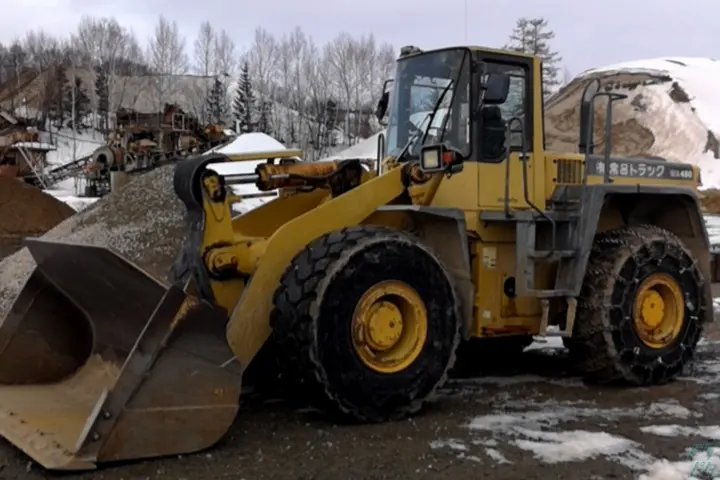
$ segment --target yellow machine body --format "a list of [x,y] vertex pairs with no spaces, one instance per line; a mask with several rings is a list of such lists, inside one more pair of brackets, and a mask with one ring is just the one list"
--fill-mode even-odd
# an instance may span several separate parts
[[[522,86],[522,111],[513,114],[523,122],[518,145],[503,144],[504,152],[495,161],[482,161],[485,123],[467,120],[467,149],[458,168],[438,172],[424,168],[415,151],[408,162],[400,148],[388,149],[376,172],[355,160],[309,163],[296,162],[297,151],[264,152],[231,157],[215,155],[184,160],[177,166],[175,190],[188,208],[188,238],[178,261],[187,271],[170,287],[108,249],[35,239],[27,245],[38,265],[0,328],[0,434],[46,468],[72,470],[90,469],[99,463],[197,451],[216,443],[230,426],[238,409],[242,375],[272,334],[271,317],[278,287],[300,252],[319,239],[350,227],[377,226],[414,234],[438,262],[457,292],[462,338],[544,335],[549,325],[562,323],[564,336],[572,336],[576,302],[575,278],[582,280],[594,235],[639,221],[667,229],[681,238],[699,261],[703,274],[709,275],[708,245],[695,194],[700,172],[694,167],[666,162],[544,152],[541,71],[539,58],[487,49],[458,47],[439,51],[410,53],[399,60],[399,76],[412,59],[447,52],[463,60],[451,70],[458,73],[452,85],[465,85],[465,94],[452,93],[450,103],[464,99],[469,119],[480,116],[483,65],[513,66],[512,83]],[[281,190],[275,199],[237,217],[232,213],[232,203],[242,200],[229,187],[236,183],[255,185],[259,191]],[[212,162],[270,159],[251,174],[221,176],[207,166]],[[401,100],[393,99],[392,113],[402,111]],[[403,96],[402,80],[396,80],[395,96]],[[396,124],[394,135],[408,135]],[[375,417],[365,409],[363,419]],[[450,365],[441,366],[442,378]]]

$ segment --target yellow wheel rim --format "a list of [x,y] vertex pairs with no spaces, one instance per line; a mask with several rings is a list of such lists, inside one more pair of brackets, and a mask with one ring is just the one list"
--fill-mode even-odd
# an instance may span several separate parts
[[681,288],[673,278],[666,274],[654,274],[649,277],[639,286],[633,309],[633,321],[635,330],[641,341],[647,346],[657,349],[663,348],[671,344],[678,336],[682,327],[684,318],[684,297]]
[[384,281],[373,286],[363,294],[354,311],[352,322],[352,338],[354,350],[364,365],[377,372],[389,374],[401,371],[409,367],[419,357],[427,338],[427,312],[423,301],[412,287],[400,281]]

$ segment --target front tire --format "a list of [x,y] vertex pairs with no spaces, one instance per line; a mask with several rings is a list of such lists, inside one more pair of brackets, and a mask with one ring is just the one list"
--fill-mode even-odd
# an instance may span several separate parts
[[691,253],[675,234],[649,224],[623,228],[599,234],[595,239],[578,305],[577,320],[573,337],[567,344],[570,354],[588,380],[605,383],[619,381],[639,386],[665,383],[679,375],[693,358],[708,312],[703,291],[704,279]]
[[445,380],[448,370],[454,362],[454,353],[460,338],[461,319],[457,296],[450,276],[435,255],[415,238],[403,232],[377,226],[361,226],[345,229],[325,235],[314,241],[298,254],[285,272],[275,296],[271,322],[285,359],[284,370],[309,398],[338,412],[364,422],[377,422],[402,418],[417,411]]

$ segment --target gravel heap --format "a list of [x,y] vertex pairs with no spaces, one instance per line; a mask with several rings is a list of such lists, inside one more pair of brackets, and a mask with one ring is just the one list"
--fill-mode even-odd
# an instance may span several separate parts
[[41,190],[15,178],[4,177],[0,176],[0,235],[12,235],[16,234],[27,235],[43,234],[75,213],[72,208]]
[[[161,280],[168,281],[171,266],[182,245],[185,235],[184,207],[174,194],[173,185],[174,166],[169,165],[136,177],[123,188],[108,195],[87,208],[64,221],[40,238],[52,239],[111,248]],[[24,248],[0,262],[0,323],[4,319],[12,303],[36,265],[25,247]]]

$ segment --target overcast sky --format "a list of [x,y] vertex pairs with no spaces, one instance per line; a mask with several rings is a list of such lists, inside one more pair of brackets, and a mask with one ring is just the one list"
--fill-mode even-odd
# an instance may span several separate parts
[[160,12],[177,21],[187,36],[189,47],[202,20],[210,20],[215,27],[227,29],[240,48],[247,47],[257,26],[262,26],[279,36],[298,25],[319,43],[326,42],[341,31],[358,35],[372,33],[380,40],[389,42],[398,47],[413,44],[426,49],[454,44],[471,44],[497,47],[504,44],[518,16],[545,16],[556,32],[555,47],[563,57],[562,65],[575,74],[589,68],[622,61],[661,56],[700,56],[720,58],[720,0],[606,0],[594,2],[575,0],[370,0],[313,0],[302,2],[286,0],[233,1],[229,0],[14,0],[0,14],[0,42],[7,42],[33,28],[41,28],[57,35],[66,35],[73,30],[81,15],[114,16],[123,24],[132,28],[140,38],[147,39],[152,33],[153,25]]

